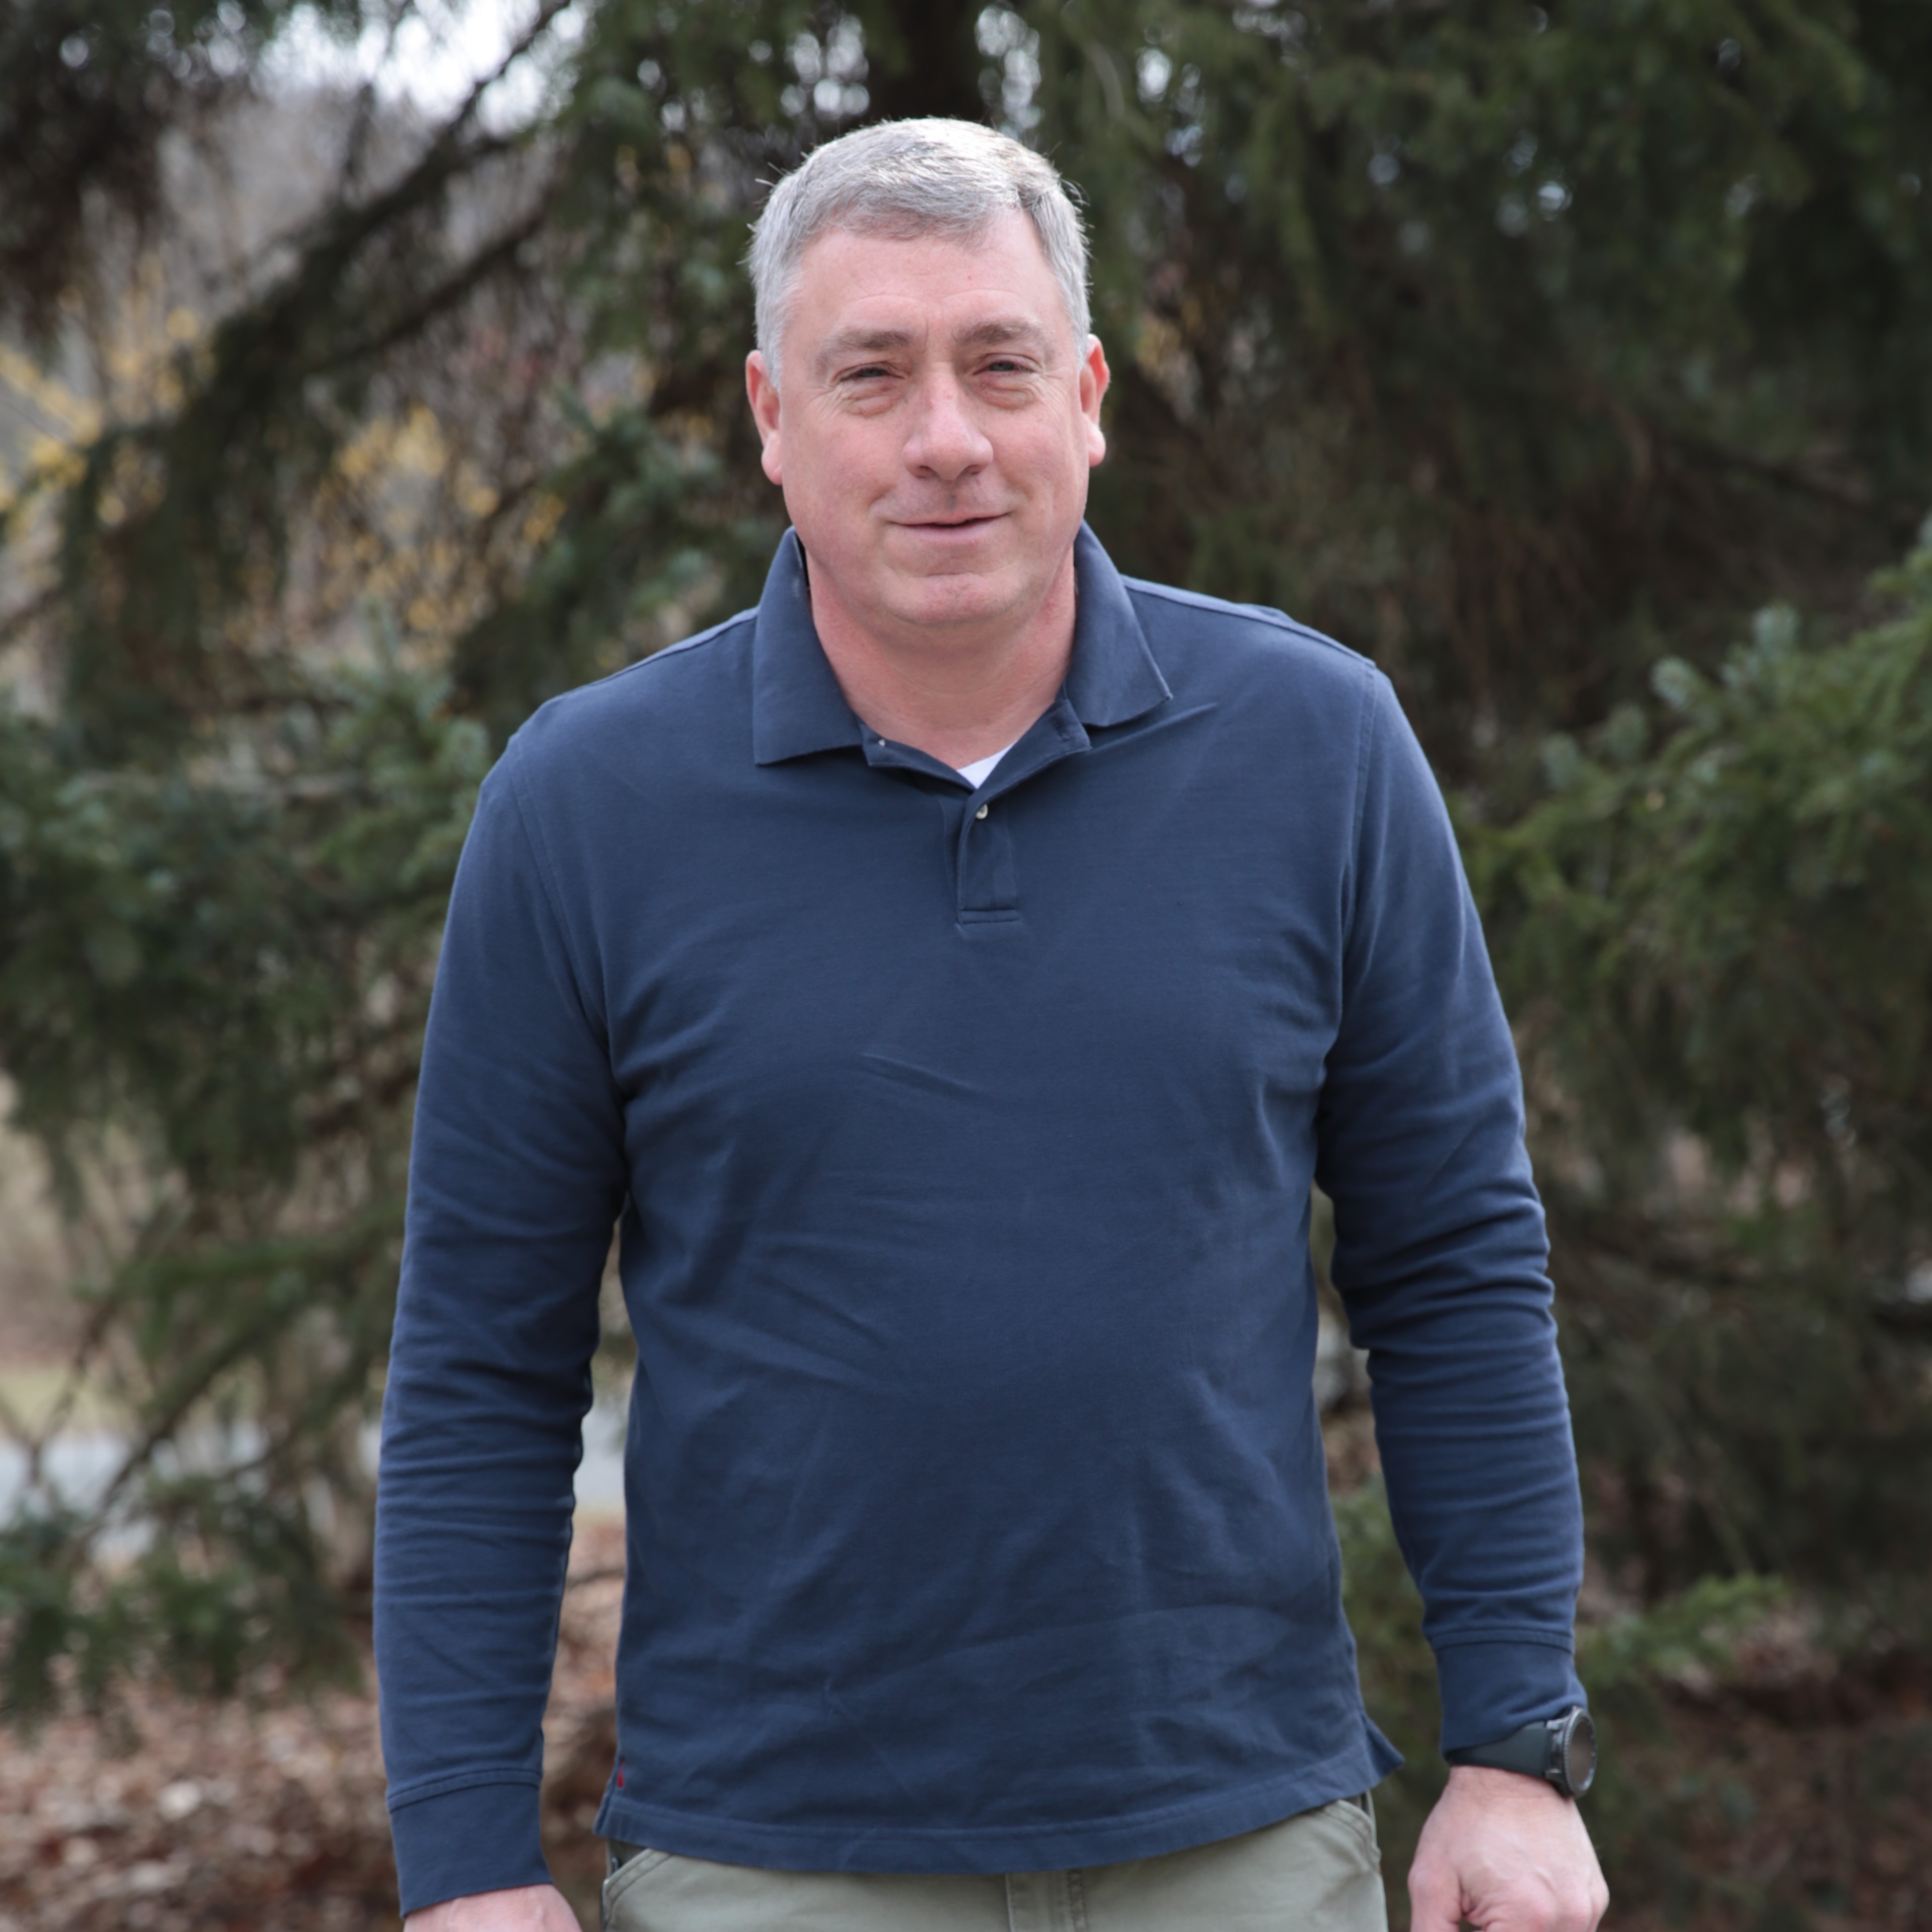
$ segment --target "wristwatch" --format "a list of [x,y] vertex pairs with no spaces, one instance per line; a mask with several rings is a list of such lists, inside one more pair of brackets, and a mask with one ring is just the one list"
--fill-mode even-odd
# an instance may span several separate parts
[[1504,1769],[1545,1780],[1566,1797],[1579,1798],[1589,1789],[1596,1770],[1597,1748],[1594,1726],[1587,1710],[1579,1705],[1547,1720],[1534,1721],[1508,1736],[1490,1743],[1450,1750],[1444,1754],[1450,1764]]

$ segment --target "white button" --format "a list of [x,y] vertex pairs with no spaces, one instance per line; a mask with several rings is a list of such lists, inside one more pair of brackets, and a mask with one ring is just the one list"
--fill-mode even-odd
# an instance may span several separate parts
[[976,820],[984,820],[988,816],[990,806],[987,804],[982,803],[977,809],[974,815]]

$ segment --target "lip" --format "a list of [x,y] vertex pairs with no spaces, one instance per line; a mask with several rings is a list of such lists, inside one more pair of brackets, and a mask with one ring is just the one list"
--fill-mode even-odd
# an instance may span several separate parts
[[904,520],[898,521],[896,526],[916,534],[942,538],[956,536],[964,536],[988,528],[999,520],[1005,513],[989,513],[979,516],[952,520]]

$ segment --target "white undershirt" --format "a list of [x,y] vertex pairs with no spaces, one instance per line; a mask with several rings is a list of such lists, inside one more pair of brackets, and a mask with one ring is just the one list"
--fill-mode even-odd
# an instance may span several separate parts
[[1017,739],[1006,746],[985,758],[956,767],[960,775],[976,790],[983,783],[1001,760],[1018,742]]

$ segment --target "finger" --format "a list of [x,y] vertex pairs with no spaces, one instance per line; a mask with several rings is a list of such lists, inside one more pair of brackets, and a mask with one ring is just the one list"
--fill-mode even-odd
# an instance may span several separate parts
[[1443,1866],[1418,1860],[1411,1870],[1408,1880],[1412,1932],[1457,1932],[1462,1924],[1463,1901],[1460,1881],[1454,1871]]
[[1594,1932],[1606,1912],[1610,1900],[1609,1889],[1600,1874],[1592,1889],[1591,1910],[1588,1922],[1588,1932]]

